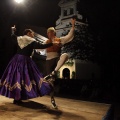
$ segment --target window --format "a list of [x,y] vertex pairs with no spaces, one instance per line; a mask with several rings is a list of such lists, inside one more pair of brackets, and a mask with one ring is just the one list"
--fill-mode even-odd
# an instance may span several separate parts
[[64,10],[64,16],[67,16],[67,10]]
[[74,12],[73,8],[70,8],[70,14],[73,14]]

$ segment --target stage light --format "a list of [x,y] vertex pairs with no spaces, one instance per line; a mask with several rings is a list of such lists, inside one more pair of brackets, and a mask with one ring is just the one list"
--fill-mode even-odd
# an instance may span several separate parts
[[13,0],[18,3],[21,3],[25,0]]

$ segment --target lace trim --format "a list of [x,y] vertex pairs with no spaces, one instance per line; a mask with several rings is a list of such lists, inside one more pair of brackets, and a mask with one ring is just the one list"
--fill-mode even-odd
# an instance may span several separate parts
[[21,49],[22,49],[28,45],[35,41],[35,39],[25,35],[26,36],[23,36],[17,37],[18,44]]
[[[12,86],[11,87],[10,83],[8,83],[5,79],[5,81],[1,83],[0,81],[0,87],[4,86],[10,91],[12,91],[17,88],[21,90],[23,90],[21,88],[21,84],[17,82]],[[22,86],[24,86],[27,91],[30,92],[32,89],[34,84],[35,86],[36,84],[37,83],[33,80],[31,81],[29,86],[25,84],[23,80],[22,81]],[[49,83],[46,81],[42,78],[41,78],[39,82],[39,86],[38,84],[39,90],[41,87],[43,82]]]
[[39,82],[39,86],[38,84],[39,89],[40,89],[43,82],[46,83],[47,83],[51,84],[48,82],[43,78],[42,77],[40,81]]
[[8,84],[6,80],[2,83],[0,81],[0,87],[3,86],[4,86],[10,90],[8,91],[13,91],[13,89],[17,88],[21,90],[21,86],[18,82],[16,83],[12,86],[11,87],[9,82]]

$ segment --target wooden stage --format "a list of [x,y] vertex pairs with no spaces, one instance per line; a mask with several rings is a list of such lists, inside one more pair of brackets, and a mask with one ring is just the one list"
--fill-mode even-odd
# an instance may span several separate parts
[[21,105],[16,105],[12,103],[13,101],[13,99],[5,98],[7,97],[0,96],[0,120],[102,120],[103,115],[104,116],[110,105],[108,104],[101,103],[89,102],[78,100],[64,98],[56,97],[56,102],[58,106],[58,109],[54,109],[51,107],[50,98],[49,96],[46,96],[33,99],[26,101]]

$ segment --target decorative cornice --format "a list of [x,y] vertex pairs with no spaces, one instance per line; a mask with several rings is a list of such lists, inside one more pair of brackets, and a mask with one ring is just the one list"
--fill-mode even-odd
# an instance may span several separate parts
[[78,1],[79,0],[62,0],[57,4],[61,7],[64,7],[70,5],[76,4]]

